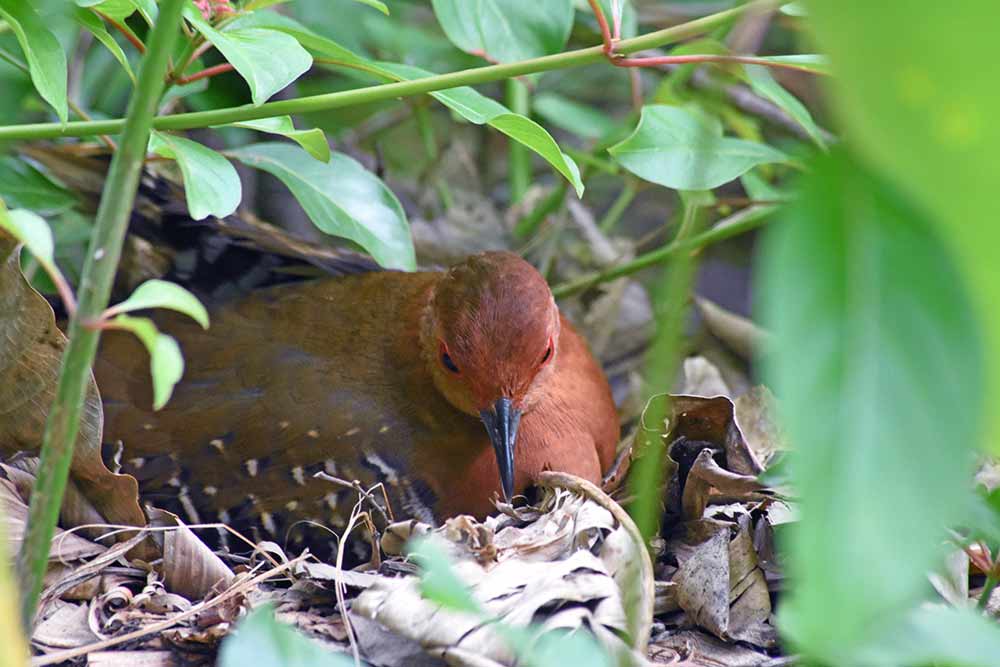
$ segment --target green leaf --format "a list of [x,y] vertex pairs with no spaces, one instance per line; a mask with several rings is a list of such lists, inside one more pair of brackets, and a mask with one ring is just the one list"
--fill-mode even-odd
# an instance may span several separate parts
[[559,629],[546,632],[530,648],[525,658],[528,665],[540,667],[546,667],[554,665],[571,665],[575,667],[612,667],[616,663],[590,632],[581,627],[573,631]]
[[206,329],[209,325],[209,317],[205,308],[194,294],[177,284],[163,280],[153,279],[145,282],[138,286],[126,300],[114,306],[111,310],[116,314],[152,308],[167,308],[188,315]]
[[792,55],[769,56],[759,57],[759,59],[771,62],[792,65],[801,70],[821,75],[827,75],[831,73],[829,65],[829,60],[825,55],[815,54],[796,54]]
[[412,541],[408,548],[409,554],[420,567],[420,586],[422,595],[429,600],[452,610],[480,615],[484,614],[482,607],[472,596],[467,587],[453,570],[446,552],[433,536],[425,536]]
[[174,338],[158,331],[153,321],[147,318],[139,318],[126,315],[119,315],[110,321],[109,325],[114,328],[130,332],[137,336],[146,348],[150,356],[150,366],[153,389],[153,409],[158,410],[165,406],[172,394],[173,388],[183,375],[184,361],[179,346]]
[[745,70],[752,89],[782,109],[804,129],[818,146],[825,148],[826,144],[811,114],[804,104],[777,82],[771,74],[767,67],[760,65],[745,65]]
[[640,123],[632,135],[609,149],[614,158],[628,170],[646,180],[678,190],[709,190],[735,179],[756,165],[787,161],[785,154],[767,145],[722,136],[722,126],[714,119],[692,109],[657,105],[643,107]]
[[355,661],[345,654],[332,652],[317,642],[308,638],[290,626],[276,620],[272,606],[266,605],[255,610],[237,624],[235,633],[224,639],[219,654],[218,667],[245,667],[250,664],[256,667],[353,667]]
[[274,12],[255,12],[238,16],[226,28],[237,30],[249,28],[260,28],[278,31],[294,37],[301,45],[328,57],[343,60],[347,62],[367,63],[368,61],[334,41],[318,34],[290,17]]
[[322,130],[317,128],[306,130],[296,130],[289,115],[233,123],[229,126],[244,128],[284,136],[294,141],[304,148],[314,158],[322,162],[329,162],[331,153],[326,136]]
[[939,559],[946,527],[959,519],[968,503],[968,483],[983,404],[983,350],[967,292],[956,266],[924,212],[912,206],[897,190],[838,148],[819,158],[780,224],[769,227],[762,254],[761,298],[765,325],[774,333],[766,363],[770,383],[782,400],[784,422],[795,448],[790,463],[800,500],[801,518],[785,547],[792,584],[781,614],[782,628],[809,663],[864,664],[856,652],[883,633],[920,599],[926,589],[926,574]]
[[[526,146],[546,160],[574,186],[578,196],[582,196],[584,189],[577,165],[569,156],[562,152],[557,143],[545,129],[527,117],[511,112],[507,107],[479,93],[470,87],[460,87],[429,93],[437,100],[473,124],[487,124]],[[379,62],[376,66],[393,76],[406,80],[432,76],[430,72],[419,68],[400,64]]]
[[349,239],[360,245],[383,267],[414,271],[416,265],[415,254],[406,216],[394,194],[376,177],[349,156],[334,152],[328,164],[311,159],[300,147],[282,143],[259,143],[236,149],[230,153],[245,164],[268,172],[280,179],[291,191],[315,225],[325,233]]
[[29,210],[19,209],[8,211],[5,205],[0,200],[0,225],[29,250],[40,263],[54,266],[54,243],[51,231],[46,221],[38,215]]
[[573,0],[433,0],[432,4],[437,18],[450,41],[463,50],[499,62],[511,62],[561,52],[565,46],[574,20]]
[[[831,78],[831,99],[850,144],[904,190],[932,211],[948,245],[958,252],[988,335],[989,396],[1000,396],[1000,273],[997,269],[996,249],[1000,247],[1000,202],[995,192],[1000,179],[1000,92],[991,63],[996,59],[996,3],[992,0],[968,0],[958,3],[925,3],[916,12],[914,4],[857,0],[812,0],[809,23],[823,52],[830,56],[836,76]],[[978,435],[978,441],[1000,454],[1000,410],[991,410],[992,424]],[[959,53],[962,63],[978,63],[973,67],[958,67],[955,58]],[[889,26],[904,27],[886,38]]]
[[29,3],[24,0],[0,0],[0,18],[5,19],[15,35],[25,55],[32,81],[39,95],[54,108],[59,119],[65,123],[68,117],[67,86],[67,63],[65,54],[60,43]]
[[553,93],[539,93],[533,97],[532,106],[535,112],[550,124],[567,131],[589,139],[599,139],[618,131],[621,125],[603,112],[560,95]]
[[214,28],[190,7],[185,10],[185,18],[224,55],[227,60],[246,81],[249,86],[254,105],[260,105],[273,95],[288,86],[312,66],[312,56],[291,36],[279,31],[260,28],[243,28],[220,31]]
[[106,29],[102,20],[86,9],[79,8],[74,14],[75,20],[86,29],[107,48],[124,69],[134,85],[136,82],[136,78],[125,53],[118,43]]
[[872,647],[863,652],[856,664],[877,665],[947,665],[951,667],[995,667],[1000,650],[1000,630],[995,621],[969,610],[927,605],[916,610]]
[[47,176],[25,161],[11,156],[0,157],[0,194],[12,207],[29,209],[43,215],[50,215],[72,208],[77,202],[76,197],[69,191],[54,182]]
[[153,131],[151,135],[149,149],[158,155],[176,160],[181,170],[185,188],[185,194],[190,216],[196,221],[211,215],[221,218],[232,214],[239,205],[242,195],[241,184],[235,168],[224,156],[194,141],[174,135]]
[[368,6],[376,9],[385,15],[389,17],[390,12],[386,4],[378,0],[356,0],[354,1]]
[[91,8],[117,21],[121,22],[138,10],[147,24],[152,25],[156,18],[158,13],[155,0],[75,0],[75,4],[82,8]]

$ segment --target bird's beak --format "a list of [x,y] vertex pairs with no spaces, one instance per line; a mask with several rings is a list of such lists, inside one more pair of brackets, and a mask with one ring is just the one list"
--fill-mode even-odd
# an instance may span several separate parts
[[514,453],[517,431],[522,412],[513,406],[510,398],[500,398],[493,406],[480,412],[481,418],[486,427],[496,455],[504,498],[509,503],[513,495],[514,481]]

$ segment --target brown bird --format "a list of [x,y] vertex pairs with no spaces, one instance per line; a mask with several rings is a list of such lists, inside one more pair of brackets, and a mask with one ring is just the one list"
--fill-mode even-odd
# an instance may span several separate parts
[[313,475],[320,471],[368,486],[382,481],[395,514],[433,522],[460,513],[487,515],[497,492],[507,499],[526,490],[543,470],[566,471],[597,483],[611,466],[619,433],[618,419],[606,378],[581,337],[559,311],[544,279],[532,266],[512,253],[490,252],[474,256],[444,272],[377,272],[267,288],[213,310],[208,332],[183,317],[165,311],[154,315],[160,327],[178,339],[187,362],[185,374],[165,410],[152,411],[148,358],[131,336],[114,333],[104,336],[95,370],[105,407],[105,442],[123,441],[126,469],[136,475],[153,504],[173,497],[189,521],[252,522],[281,540],[293,522],[302,519],[342,526],[358,493]]

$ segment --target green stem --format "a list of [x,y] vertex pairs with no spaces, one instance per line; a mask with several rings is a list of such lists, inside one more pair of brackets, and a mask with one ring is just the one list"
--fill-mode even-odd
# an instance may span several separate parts
[[599,223],[599,228],[606,233],[610,232],[617,224],[624,213],[635,197],[638,191],[638,187],[636,179],[626,176],[623,190],[609,208]]
[[983,590],[977,602],[977,608],[982,611],[986,609],[991,596],[1000,581],[996,575],[997,574],[991,572],[987,576]]
[[419,132],[428,160],[432,163],[438,158],[439,152],[434,130],[432,118],[427,103],[421,99],[413,103],[413,111]]
[[18,558],[18,569],[22,585],[21,614],[26,629],[31,627],[47,564],[50,546],[65,489],[84,398],[91,376],[91,366],[96,352],[99,332],[85,327],[81,323],[97,319],[107,306],[114,274],[118,264],[123,240],[132,209],[150,133],[151,123],[163,88],[168,59],[177,35],[183,0],[162,0],[159,5],[159,17],[152,32],[136,86],[126,114],[120,149],[113,154],[79,285],[79,307],[69,323],[68,343],[63,356],[55,399],[47,419],[36,483],[31,496],[27,531]]
[[[514,140],[508,140],[508,172],[509,200],[511,204],[519,202],[525,195],[532,179],[532,167],[530,154],[526,146]],[[516,78],[506,80],[506,99],[508,108],[515,113],[526,117],[530,112],[529,92],[527,86]]]
[[513,230],[514,239],[523,240],[534,234],[538,227],[545,218],[560,208],[568,191],[568,181],[560,180],[559,184],[537,205],[528,213],[518,220]]
[[[680,254],[663,272],[654,292],[654,305],[656,332],[649,349],[644,371],[645,378],[643,394],[647,396],[661,395],[671,389],[681,355],[680,350],[691,288],[697,265],[697,259],[689,254]],[[630,493],[635,499],[629,510],[646,543],[658,532],[663,495],[660,491],[668,463],[663,430],[669,407],[668,401],[652,401],[641,422],[653,432],[640,431],[645,440],[645,447],[630,471],[628,483]],[[702,216],[700,207],[692,201],[685,201],[682,221],[676,237],[668,246],[679,246],[695,240],[698,234],[689,240],[688,235],[696,232],[700,225]]]
[[[417,95],[461,86],[481,84],[529,74],[591,64],[603,61],[605,56],[601,45],[523,61],[475,68],[418,79],[363,88],[265,103],[259,106],[251,105],[155,117],[153,127],[159,130],[184,130],[283,115],[308,113]],[[676,26],[618,42],[616,53],[631,53],[659,47],[701,34],[733,20],[744,13],[773,5],[771,0],[759,0],[713,14]],[[105,121],[31,124],[0,127],[0,140],[44,139],[120,133],[125,121],[118,119]]]
[[679,238],[656,250],[637,257],[630,261],[601,272],[581,277],[554,287],[552,291],[556,298],[564,298],[598,285],[639,271],[662,262],[681,253],[688,252],[699,249],[758,227],[765,222],[767,216],[777,208],[776,206],[754,206],[743,210],[721,221],[708,230],[689,239]]

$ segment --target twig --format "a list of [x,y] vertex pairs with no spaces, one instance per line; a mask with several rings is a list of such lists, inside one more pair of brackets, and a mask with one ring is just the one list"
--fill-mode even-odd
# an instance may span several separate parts
[[138,50],[140,54],[144,54],[146,50],[145,46],[132,31],[109,16],[97,10],[94,10],[97,15],[107,22],[118,31]]
[[181,76],[174,81],[178,84],[183,85],[202,79],[209,78],[227,72],[234,70],[234,66],[230,63],[224,63],[209,67],[187,76]]
[[186,619],[196,615],[254,587],[258,584],[273,577],[305,560],[311,555],[306,551],[299,556],[252,578],[236,584],[217,596],[203,601],[172,617],[125,634],[95,643],[33,658],[31,664],[37,667],[59,663],[150,635],[167,629]]

